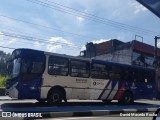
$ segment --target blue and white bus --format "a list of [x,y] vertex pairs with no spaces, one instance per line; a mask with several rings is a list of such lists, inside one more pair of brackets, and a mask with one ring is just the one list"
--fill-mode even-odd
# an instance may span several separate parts
[[159,82],[156,78],[156,73],[155,69],[146,68],[138,66],[129,65],[112,62],[109,62],[100,60],[88,59],[80,57],[76,57],[60,54],[58,54],[29,49],[15,49],[12,54],[12,59],[8,62],[7,69],[9,78],[6,87],[6,94],[12,98],[23,99],[36,99],[40,102],[44,102],[46,101],[50,104],[61,103],[63,99],[65,102],[70,99],[91,100],[101,100],[106,103],[113,100],[117,100],[121,103],[126,104],[131,104],[134,100],[139,99],[154,99],[159,98]]

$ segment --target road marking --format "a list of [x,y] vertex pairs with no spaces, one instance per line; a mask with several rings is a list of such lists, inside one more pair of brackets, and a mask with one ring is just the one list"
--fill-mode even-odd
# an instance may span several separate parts
[[[76,120],[81,118],[86,119],[93,119],[97,117],[74,117],[72,118],[52,118],[55,120]],[[44,120],[46,120],[45,118]],[[41,120],[42,120],[42,119],[41,118]],[[48,118],[48,120],[49,120],[49,119]]]

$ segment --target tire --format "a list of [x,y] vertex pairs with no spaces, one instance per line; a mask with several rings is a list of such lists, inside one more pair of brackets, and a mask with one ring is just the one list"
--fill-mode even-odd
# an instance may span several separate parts
[[117,101],[121,104],[126,105],[133,104],[134,100],[133,99],[133,94],[130,92],[128,91],[124,93],[121,100]]
[[46,99],[35,99],[40,103],[45,103],[46,101]]
[[101,100],[106,104],[110,104],[112,100]]
[[61,103],[63,98],[63,94],[62,91],[57,89],[58,90],[54,89],[50,91],[47,98],[47,102],[50,104],[60,104]]

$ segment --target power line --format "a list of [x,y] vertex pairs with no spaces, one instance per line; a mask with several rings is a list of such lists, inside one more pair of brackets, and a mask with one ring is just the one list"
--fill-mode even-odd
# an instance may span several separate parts
[[[46,43],[46,46],[46,47],[50,47],[48,48],[52,47],[51,48],[53,47],[57,45],[63,45],[61,46],[65,45],[70,47],[65,47],[65,52],[66,50],[69,51],[67,50],[71,51],[76,50],[80,50],[81,48],[80,46],[78,49],[78,47],[65,44],[66,43],[57,44],[60,42],[49,43],[45,41],[44,42],[39,40],[38,39],[40,38],[35,38],[38,40],[34,40],[32,39],[36,39],[28,36],[21,36],[20,34],[16,35],[18,34],[5,33],[7,32],[4,33],[3,31],[3,34],[0,34],[8,37],[15,37],[13,38],[23,39],[29,41],[33,41],[38,42],[38,44],[40,44],[40,46],[39,47],[45,46],[45,45]],[[20,43],[25,43],[25,44],[26,45],[26,43],[28,44],[33,44],[33,43],[23,42],[18,42]],[[17,49],[15,48],[9,48],[8,46],[8,49]],[[45,43],[45,44],[44,44],[39,43],[42,42]],[[36,45],[35,48],[35,49],[38,49],[40,48],[37,48],[36,47]],[[19,44],[17,42],[17,44],[18,46]],[[29,48],[27,47],[25,46],[25,47],[25,48]],[[47,45],[51,45],[49,46],[47,46]],[[68,48],[71,47],[73,48]],[[44,38],[43,40],[45,40]],[[20,45],[21,46],[23,44]]]
[[15,48],[7,47],[3,46],[0,46],[2,48],[13,49],[17,49]]
[[141,28],[130,26],[125,24],[121,24],[117,22],[102,18],[99,17],[91,14],[82,12],[80,13],[78,12],[77,14],[78,9],[77,11],[72,11],[76,9],[69,9],[63,8],[65,7],[61,5],[61,7],[53,5],[51,5],[47,3],[37,0],[33,1],[31,0],[27,0],[27,1],[41,5],[47,7],[51,8],[58,11],[70,14],[76,16],[83,17],[87,19],[92,21],[102,23],[100,24],[110,25],[110,26],[126,30],[128,30],[141,33],[146,35],[150,34],[148,35],[158,34],[152,31],[148,30],[146,30]]
[[3,34],[2,35],[10,37],[18,38],[30,41],[39,42],[48,43],[46,44],[51,44],[51,45],[56,43],[57,44],[58,43],[59,44],[68,46],[73,47],[79,49],[81,49],[81,47],[73,44],[71,43],[65,43],[54,41],[49,41],[45,39],[32,37],[30,36],[25,36],[23,35],[10,33],[6,32],[2,32]]
[[45,28],[51,29],[54,30],[59,31],[70,34],[77,36],[78,36],[89,39],[100,39],[98,38],[97,38],[89,36],[79,34],[75,33],[62,30],[56,28],[45,26],[38,24],[26,21],[14,18],[3,15],[0,14],[0,16],[6,18],[10,19],[21,22],[34,25],[39,26]]
[[[34,43],[27,42],[23,42],[21,41],[18,43],[25,43],[20,45],[22,45],[26,44],[24,45],[29,44],[34,45],[36,47],[36,43],[35,42],[39,42],[37,44],[39,44],[39,47],[44,46],[49,47],[50,44],[52,48],[53,44],[54,44],[54,46],[58,45],[62,45],[63,47],[64,44],[60,42],[56,43],[58,42],[51,43],[47,42],[49,43],[45,42],[43,42],[44,44],[39,43],[43,41],[34,40],[34,41]],[[82,47],[79,46],[79,48],[73,47],[65,44],[65,46],[69,46],[70,47],[66,47],[65,50],[67,49],[68,50],[78,50],[82,48]],[[11,36],[5,35],[4,36],[12,37],[20,39],[19,34],[18,37]],[[24,38],[22,39],[29,41],[33,41],[33,40],[29,40]],[[37,38],[35,39],[40,39],[38,38]],[[73,48],[68,48],[71,47]],[[13,33],[12,32],[12,34],[13,34]],[[14,32],[14,34],[15,34],[15,33]],[[3,39],[4,41],[4,38]]]
[[[25,29],[22,30],[22,27],[21,30],[17,30],[17,27],[9,26],[8,25],[5,25],[3,24],[4,26],[11,27],[11,28],[8,28],[9,30],[14,31],[15,34],[15,30],[18,31],[18,33],[22,33],[22,31],[23,31],[24,34],[26,35],[26,34],[30,34],[31,35],[30,33],[32,32],[27,32],[28,33],[24,32],[25,31]],[[80,37],[82,37],[86,39],[89,39],[90,38],[90,39],[97,39],[97,40],[101,38],[89,37],[88,35],[87,38],[84,35],[79,35],[77,34],[77,35],[76,34],[73,34],[69,32],[62,31],[57,29],[57,31],[60,31],[65,33],[69,33],[69,34],[75,35]],[[14,18],[10,18],[10,17],[5,16],[6,18],[12,19],[18,21],[18,22],[22,22],[21,20],[15,19]],[[53,34],[53,32],[47,31],[47,33],[50,33]],[[40,34],[40,35],[45,35],[45,36],[49,34],[44,34],[44,31],[43,34]],[[3,15],[2,16],[0,15],[1,17],[4,17]],[[5,27],[5,30],[7,30],[6,27]],[[111,34],[111,33],[107,33],[107,34]],[[0,21],[3,21],[4,22],[3,20],[0,20]],[[53,28],[55,31],[56,29]],[[38,25],[38,24],[35,24],[35,25]],[[25,21],[23,21],[24,23]],[[43,27],[45,27],[44,25]],[[113,33],[112,35],[114,35]],[[31,23],[34,24],[34,23]],[[46,30],[45,31],[46,32]],[[33,34],[33,32],[32,33]],[[34,35],[36,35],[34,34]],[[27,22],[28,23],[28,22]],[[48,28],[48,27],[47,27]],[[12,29],[11,29],[12,28]],[[51,29],[51,28],[50,28]]]
[[[95,17],[101,19],[114,23],[121,25],[127,26],[132,28],[139,29],[146,31],[152,32],[155,33],[157,32],[149,30],[146,29],[133,26],[122,23],[115,21],[104,18],[98,16],[85,12],[80,11],[76,9],[66,6],[60,4],[49,0],[45,0],[51,3],[55,4],[62,7],[67,8],[71,10],[76,11],[80,13],[83,13],[87,15]],[[32,0],[27,0],[30,1]],[[39,1],[41,0],[36,0]]]

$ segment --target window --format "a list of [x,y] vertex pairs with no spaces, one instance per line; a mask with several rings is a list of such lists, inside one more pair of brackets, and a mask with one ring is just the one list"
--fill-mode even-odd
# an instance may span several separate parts
[[15,59],[14,58],[13,65],[13,75],[12,76],[13,78],[18,76],[20,72],[20,67],[21,59],[19,58]]
[[137,79],[138,74],[137,69],[129,68],[125,68],[124,73],[124,80],[132,82],[137,80],[138,78]]
[[72,77],[82,77],[86,78],[90,76],[89,75],[90,63],[85,61],[71,60],[70,65],[71,73],[70,73]]
[[91,69],[91,78],[102,79],[108,79],[108,73],[106,65],[102,64],[92,64]]
[[119,66],[113,65],[112,67],[111,65],[111,70],[109,72],[109,78],[112,80],[119,80],[123,79],[122,76],[123,76],[122,73],[122,68]]
[[32,74],[30,73],[37,74],[42,73],[44,68],[44,63],[41,61],[36,61],[36,59],[31,59],[33,60],[29,59],[23,59],[22,61],[22,65],[21,69],[22,73],[27,73]]
[[48,72],[50,75],[56,75],[67,76],[68,74],[68,60],[69,59],[60,57],[52,56],[50,57],[49,57]]
[[32,68],[31,73],[41,73],[43,70],[43,63],[41,62],[36,62],[34,61],[32,65]]

